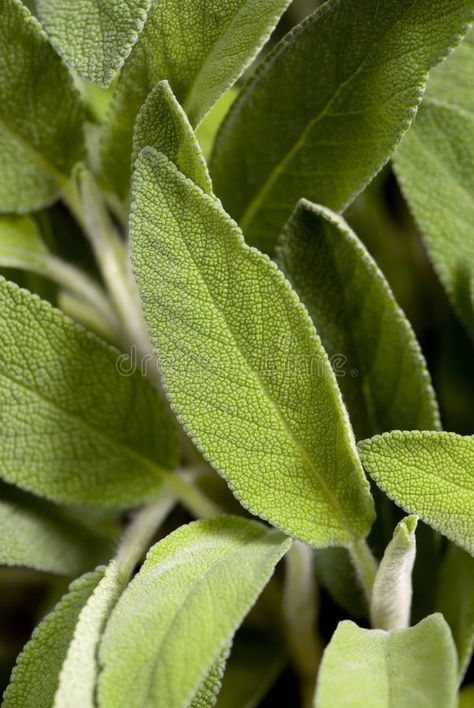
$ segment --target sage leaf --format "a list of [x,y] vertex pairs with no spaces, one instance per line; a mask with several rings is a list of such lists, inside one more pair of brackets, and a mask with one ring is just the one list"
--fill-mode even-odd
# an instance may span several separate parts
[[474,305],[472,297],[472,284],[474,277],[474,238],[472,225],[474,221],[474,101],[470,87],[474,78],[474,33],[471,31],[449,59],[433,73],[433,83],[429,82],[427,95],[412,127],[405,137],[395,157],[395,167],[400,185],[421,231],[428,254],[457,314],[472,338],[474,338]]
[[25,212],[40,208],[53,202],[57,197],[74,164],[82,157],[84,148],[82,128],[83,110],[79,95],[67,70],[49,43],[40,25],[19,0],[0,0],[0,152],[2,159],[0,163],[0,212]]
[[2,401],[0,416],[0,478],[39,495],[58,502],[102,506],[131,506],[153,495],[160,486],[160,473],[173,468],[177,457],[174,427],[159,396],[117,351],[37,297],[2,279],[0,286],[0,390]]
[[120,74],[107,116],[102,137],[102,161],[104,173],[111,186],[123,197],[128,191],[130,171],[129,160],[132,148],[132,134],[136,115],[151,89],[162,80],[167,79],[177,99],[183,107],[193,127],[199,123],[218,99],[239,77],[265,43],[290,0],[260,0],[257,4],[252,0],[228,0],[218,3],[213,0],[161,0],[154,4],[139,40]]
[[132,165],[142,149],[149,146],[166,155],[178,168],[183,174],[194,182],[206,193],[212,194],[212,186],[206,163],[191,126],[186,115],[176,99],[167,81],[162,81],[150,92],[137,117],[134,130],[132,160]]
[[97,570],[84,575],[72,583],[68,592],[49,615],[41,623],[35,630],[31,639],[21,653],[13,670],[11,681],[4,694],[2,706],[6,708],[48,708],[53,706],[54,697],[58,682],[59,673],[70,643],[80,611],[103,576],[103,570]]
[[352,708],[400,708],[412,705],[418,708],[456,708],[457,666],[455,649],[448,625],[440,614],[433,614],[409,629],[388,631],[362,629],[350,621],[341,622],[325,652],[320,671],[315,703],[316,708],[340,708],[348,706]]
[[395,529],[392,540],[386,549],[377,571],[372,594],[370,613],[373,627],[387,630],[408,628],[410,624],[410,616],[412,593],[412,574],[416,553],[416,545],[415,532],[418,520],[416,516],[409,516],[401,520]]
[[51,42],[68,66],[72,67],[81,77],[87,81],[107,87],[130,53],[144,26],[152,0],[81,0],[73,2],[66,0],[36,0],[39,18],[47,33]]
[[428,524],[474,555],[474,436],[463,436],[446,432],[417,431],[407,432],[394,431],[360,442],[359,449],[364,467],[380,488],[397,504],[410,513],[416,514]]
[[329,0],[285,37],[263,61],[233,106],[217,138],[211,168],[215,191],[231,215],[239,222],[248,242],[271,254],[278,234],[299,198],[304,197],[338,211],[343,211],[389,159],[414,116],[422,96],[428,70],[452,47],[456,45],[473,16],[472,3],[467,0],[452,0],[448,5],[441,0],[344,0]]
[[26,566],[37,570],[64,575],[76,576],[95,565],[105,557],[109,548],[105,539],[89,530],[71,517],[65,510],[2,484],[1,488],[0,513],[0,563],[11,566]]
[[120,599],[110,618],[100,649],[100,658],[103,668],[99,681],[99,702],[104,708],[126,706],[130,708],[153,704],[155,708],[189,705],[201,686],[203,680],[269,579],[277,562],[290,547],[290,540],[256,522],[236,517],[224,516],[211,520],[203,520],[181,527],[151,549],[143,566]]
[[451,544],[444,559],[441,567],[437,607],[443,614],[451,628],[458,653],[459,660],[460,682],[461,682],[468,667],[473,653],[474,643],[474,558],[459,548]]
[[226,665],[226,662],[230,652],[230,645],[225,645],[223,649],[215,661],[205,678],[193,699],[190,708],[210,708],[216,704],[217,698],[222,685],[222,681]]
[[132,260],[145,317],[164,377],[164,385],[180,422],[206,457],[227,482],[242,505],[289,534],[316,546],[348,545],[368,533],[373,519],[373,501],[356,452],[353,435],[337,384],[325,352],[304,308],[277,267],[268,258],[245,245],[241,232],[217,202],[184,177],[166,157],[148,149],[137,160],[132,192],[131,237]]
[[327,209],[303,200],[298,205],[285,228],[277,250],[277,261],[306,306],[333,365],[357,438],[363,438],[399,427],[406,430],[440,428],[440,423],[436,400],[425,361],[411,326],[395,299],[383,274],[364,246],[342,217]]

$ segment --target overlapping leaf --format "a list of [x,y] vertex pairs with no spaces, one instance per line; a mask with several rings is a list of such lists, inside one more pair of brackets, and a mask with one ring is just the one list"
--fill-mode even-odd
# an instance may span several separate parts
[[239,221],[248,242],[271,253],[278,234],[299,198],[304,197],[339,211],[344,210],[389,158],[412,119],[421,98],[427,72],[451,46],[455,46],[474,14],[472,0],[452,0],[448,5],[442,0],[330,0],[285,37],[263,62],[234,105],[218,137],[211,168],[216,193],[234,218]]
[[39,24],[19,0],[0,0],[0,153],[2,157],[0,164],[0,212],[23,212],[39,208],[54,201],[75,162],[82,157],[83,149],[82,120],[83,112],[78,93],[66,68],[49,43]]
[[285,531],[316,546],[347,545],[368,533],[373,517],[373,503],[355,449],[353,436],[337,384],[326,354],[304,308],[281,273],[267,257],[246,246],[241,233],[219,204],[188,180],[165,157],[147,149],[139,157],[135,173],[131,222],[132,260],[144,308],[144,313],[162,368],[166,388],[179,419],[210,462],[226,480],[243,505]]

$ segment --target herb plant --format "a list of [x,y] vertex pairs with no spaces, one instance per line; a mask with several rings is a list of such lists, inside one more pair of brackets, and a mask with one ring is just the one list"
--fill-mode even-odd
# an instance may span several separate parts
[[474,56],[474,0],[121,0],[0,0],[0,512],[1,614],[27,617],[1,655],[5,708],[209,708],[244,708],[279,705],[324,708],[449,708],[474,706],[474,674],[469,674],[474,641],[474,442],[472,430],[474,303]]

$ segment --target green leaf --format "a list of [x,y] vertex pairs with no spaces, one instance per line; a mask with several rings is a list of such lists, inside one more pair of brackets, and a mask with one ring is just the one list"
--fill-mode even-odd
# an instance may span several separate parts
[[167,79],[193,126],[199,123],[218,99],[237,79],[254,58],[269,36],[290,0],[261,0],[256,4],[254,0],[228,0],[218,3],[213,0],[161,0],[155,3],[142,34],[120,75],[108,114],[102,141],[102,160],[105,175],[113,188],[123,197],[128,193],[130,172],[129,161],[132,148],[132,135],[135,118],[148,93],[158,82]]
[[194,182],[206,193],[212,194],[212,186],[205,160],[187,117],[183,110],[177,101],[167,81],[162,81],[150,92],[137,117],[134,130],[132,160],[132,165],[142,149],[149,146],[166,155],[178,168],[183,174]]
[[38,570],[65,575],[76,576],[95,565],[106,556],[108,543],[104,539],[90,531],[69,516],[65,510],[2,484],[1,488],[0,513],[0,563],[11,566],[27,566]]
[[103,570],[97,570],[83,576],[71,584],[69,591],[52,611],[35,630],[32,637],[20,655],[13,670],[10,684],[6,690],[2,706],[8,708],[48,708],[53,705],[54,697],[58,684],[59,673],[73,635],[77,620],[82,609],[103,575]]
[[211,167],[215,190],[232,216],[239,222],[249,243],[271,253],[277,236],[299,198],[303,197],[342,212],[388,160],[410,123],[420,102],[428,71],[450,47],[455,46],[473,16],[471,0],[451,0],[448,5],[442,0],[330,0],[285,37],[265,59],[234,105],[218,136]]
[[217,202],[188,180],[162,155],[148,149],[139,156],[134,179],[131,231],[132,262],[144,307],[144,313],[164,377],[164,384],[178,418],[206,458],[228,482],[235,495],[244,506],[286,532],[316,546],[348,544],[368,533],[373,517],[372,499],[356,453],[352,432],[337,384],[324,350],[306,312],[283,276],[268,258],[245,245],[242,234]]
[[410,629],[390,631],[361,629],[351,621],[344,621],[340,623],[324,655],[320,671],[315,703],[316,708],[340,708],[348,706],[352,708],[405,708],[410,705],[419,708],[456,708],[457,673],[456,654],[449,628],[440,614],[433,614]]
[[428,524],[474,555],[474,436],[462,436],[448,432],[393,431],[359,443],[359,449],[364,467],[377,484],[387,495],[407,512],[416,514]]
[[372,626],[383,630],[403,629],[409,627],[412,595],[412,574],[416,553],[416,543],[415,532],[418,520],[416,516],[409,516],[401,520],[395,529],[392,540],[387,547],[377,571],[372,594],[370,613]]
[[0,215],[0,258],[9,253],[13,248],[35,254],[43,254],[47,253],[47,248],[43,241],[37,225],[33,218],[29,216]]
[[461,690],[459,698],[459,703],[458,708],[474,708],[474,685],[472,684],[465,687]]
[[174,427],[158,395],[142,377],[130,369],[130,362],[115,350],[37,297],[2,279],[0,283],[0,394],[2,402],[0,413],[0,477],[38,495],[61,502],[102,506],[131,506],[153,495],[160,486],[160,472],[174,468],[177,454]]
[[0,0],[0,64],[2,68],[0,80],[0,153],[2,157],[0,164],[0,212],[23,212],[37,209],[54,201],[73,166],[82,156],[84,147],[82,129],[83,111],[79,95],[67,70],[49,43],[39,24],[19,0]]
[[316,574],[318,582],[331,596],[337,604],[348,612],[350,616],[357,618],[368,616],[367,602],[347,549],[336,547],[317,549],[314,555]]
[[101,645],[100,658],[103,668],[99,683],[99,702],[104,708],[123,706],[130,708],[151,705],[155,707],[189,706],[213,664],[268,581],[276,564],[290,546],[290,540],[256,522],[231,516],[196,522],[180,528],[151,549],[142,568],[120,599],[110,619]]
[[226,644],[209,671],[193,699],[190,708],[210,708],[216,704],[218,694],[221,688],[224,673],[231,646]]
[[396,428],[409,429],[440,428],[439,414],[427,367],[411,326],[397,303],[383,274],[356,235],[342,218],[326,208],[302,200],[298,205],[285,229],[277,250],[278,262],[306,306],[333,364],[357,439]]
[[440,575],[437,607],[443,614],[451,628],[458,652],[460,676],[461,681],[468,667],[473,653],[474,643],[474,559],[455,545],[450,545],[443,562]]
[[144,26],[152,0],[78,0],[71,2],[67,0],[37,0],[37,5],[39,17],[52,43],[67,65],[72,67],[84,80],[106,87],[110,84],[115,74],[124,63]]
[[231,106],[237,97],[239,92],[237,87],[233,87],[223,94],[203,120],[199,125],[196,131],[196,135],[206,160],[210,157],[216,136],[220,126]]
[[458,316],[474,339],[474,304],[472,296],[472,283],[474,276],[474,169],[474,101],[471,88],[474,80],[474,34],[472,30],[447,62],[433,72],[433,81],[428,82],[428,92],[416,120],[403,141],[395,157],[396,172],[403,192],[422,233],[429,256]]

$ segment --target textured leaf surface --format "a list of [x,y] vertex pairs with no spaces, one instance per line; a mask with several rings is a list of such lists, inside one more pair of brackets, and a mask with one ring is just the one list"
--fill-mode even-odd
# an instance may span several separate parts
[[455,649],[448,626],[440,614],[427,617],[411,629],[388,631],[362,629],[349,620],[340,623],[323,657],[315,703],[316,708],[404,708],[411,705],[420,708],[456,708],[457,666]]
[[0,0],[0,155],[0,211],[21,212],[37,209],[54,201],[60,190],[62,183],[76,161],[82,157],[83,149],[82,121],[83,113],[79,97],[68,72],[46,38],[39,24],[19,0]]
[[289,4],[289,0],[228,0],[159,0],[153,7],[143,32],[129,59],[121,72],[108,115],[103,137],[102,152],[104,171],[111,185],[121,194],[127,194],[129,175],[129,157],[131,152],[133,127],[136,115],[151,89],[160,81],[167,79],[193,125],[198,124],[223,92],[231,86],[250,63],[268,38],[282,13]]
[[372,499],[354,447],[353,436],[330,363],[306,312],[280,272],[268,258],[245,245],[241,232],[223,211],[221,205],[190,182],[165,157],[148,150],[138,159],[134,182],[131,225],[132,257],[145,315],[164,376],[165,387],[182,424],[205,455],[227,481],[242,505],[285,531],[316,546],[346,544],[368,533],[373,516]]
[[99,702],[106,708],[110,706],[131,708],[152,705],[157,708],[189,704],[217,658],[268,581],[276,564],[290,546],[290,540],[258,523],[235,517],[220,517],[212,520],[199,521],[180,528],[151,549],[142,568],[120,599],[110,619],[101,646],[100,658],[103,665],[99,686]]
[[152,0],[74,0],[37,0],[37,6],[40,19],[47,32],[50,39],[67,65],[71,66],[85,80],[107,87],[117,71],[127,58],[145,23]]
[[20,655],[12,674],[11,682],[4,695],[3,708],[35,708],[52,706],[58,683],[59,673],[73,635],[75,626],[81,610],[103,575],[102,569],[87,574],[72,583],[69,591],[52,611],[35,630],[31,639]]
[[412,119],[421,98],[427,72],[448,48],[457,44],[461,33],[473,16],[472,0],[451,0],[448,5],[442,0],[330,0],[285,37],[263,62],[234,105],[218,137],[211,168],[216,193],[234,218],[239,221],[248,242],[271,253],[278,234],[299,198],[303,197],[342,212],[389,158]]
[[439,418],[435,397],[425,362],[411,326],[397,303],[383,274],[355,234],[340,216],[323,207],[302,200],[285,228],[277,250],[278,262],[306,306],[338,375],[338,379],[357,439],[396,428],[409,429],[439,428]]
[[218,694],[220,690],[228,656],[230,651],[230,646],[226,645],[215,661],[193,699],[190,708],[210,708],[216,704]]
[[474,277],[474,102],[472,87],[474,80],[474,33],[471,31],[449,59],[435,71],[428,85],[428,92],[415,122],[403,141],[394,161],[400,185],[423,235],[428,253],[459,317],[474,339],[474,303],[472,297],[472,284]]
[[371,623],[373,627],[386,630],[409,628],[412,593],[412,574],[416,551],[416,542],[415,533],[417,522],[417,516],[409,516],[402,520],[395,529],[392,541],[387,546],[377,572],[372,593],[371,606]]
[[142,149],[149,146],[166,155],[178,168],[183,174],[194,182],[206,193],[212,194],[212,187],[206,163],[191,126],[186,115],[176,99],[167,81],[162,81],[149,94],[139,113],[135,124],[133,142],[132,165]]
[[359,448],[365,468],[380,488],[396,503],[410,513],[416,514],[427,523],[474,555],[474,436],[461,436],[453,433],[439,432],[404,432],[394,431],[359,443]]
[[0,564],[25,566],[48,572],[76,576],[93,566],[105,556],[107,545],[104,540],[86,529],[69,517],[66,512],[52,504],[42,501],[2,484],[1,489],[0,512]]
[[472,656],[474,645],[474,558],[456,546],[450,545],[441,569],[437,609],[442,612],[451,629],[458,652],[460,677],[462,679]]
[[174,429],[157,394],[139,374],[121,375],[119,353],[38,298],[6,281],[0,281],[0,394],[2,402],[0,413],[0,478],[55,501],[81,504],[130,506],[153,494],[160,484],[159,471],[173,468],[176,461]]

